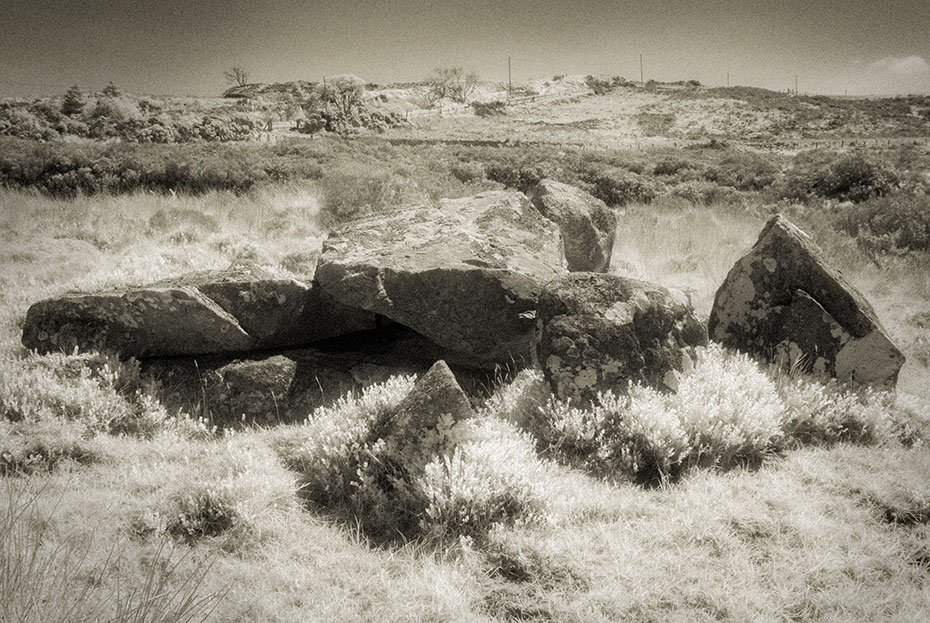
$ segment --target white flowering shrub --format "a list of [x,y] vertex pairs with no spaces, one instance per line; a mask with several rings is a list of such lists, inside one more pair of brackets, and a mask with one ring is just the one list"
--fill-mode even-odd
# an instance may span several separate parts
[[631,385],[624,396],[604,392],[590,409],[583,409],[553,400],[542,410],[544,422],[542,440],[546,449],[562,459],[603,476],[629,475],[641,480],[667,479],[676,476],[687,464],[708,462],[725,465],[755,463],[781,444],[785,411],[774,383],[745,355],[725,351],[719,346],[713,345],[706,349],[694,371],[682,379],[677,394],[664,394],[645,386]]
[[85,437],[100,433],[125,434],[149,437],[163,428],[169,418],[167,412],[154,396],[155,387],[141,378],[137,361],[124,362],[112,356],[95,354],[70,355],[49,354],[21,359],[7,356],[0,359],[0,417],[13,421],[55,421],[66,420],[83,427]]
[[359,395],[347,394],[331,406],[316,409],[304,424],[295,430],[287,429],[285,434],[275,437],[273,444],[287,466],[301,474],[302,492],[315,502],[326,505],[342,504],[351,499],[359,486],[359,472],[364,473],[370,462],[370,456],[377,454],[380,431],[396,408],[413,387],[416,378],[412,376],[394,376],[383,383],[371,385]]
[[758,365],[745,354],[729,351],[713,343],[703,352],[703,356],[693,372],[683,378],[676,393],[669,397],[670,406],[677,414],[683,429],[691,441],[694,458],[708,457],[724,465],[747,462],[757,463],[766,452],[778,447],[781,441],[786,413],[774,381],[760,369]]
[[713,344],[702,350],[700,360],[693,371],[681,379],[677,393],[664,394],[648,387],[631,385],[625,395],[601,394],[593,406],[584,410],[552,399],[532,415],[523,415],[517,420],[533,433],[540,448],[568,463],[606,477],[631,476],[639,480],[667,480],[689,465],[753,465],[790,445],[840,442],[875,443],[897,438],[910,446],[922,442],[930,433],[930,418],[918,416],[923,411],[908,397],[867,388],[851,388],[835,381],[823,382],[798,373],[787,374],[776,368],[765,370],[747,356]]
[[846,441],[860,443],[873,443],[896,437],[907,439],[914,436],[908,426],[908,418],[897,419],[895,410],[896,397],[890,393],[867,388],[854,389],[838,383],[834,380],[825,383],[800,375],[783,375],[779,380],[779,392],[786,409],[785,433],[796,443],[824,443],[829,444]]
[[461,536],[480,538],[496,525],[518,522],[541,522],[547,519],[548,501],[547,478],[542,464],[536,456],[531,438],[508,423],[497,419],[484,418],[468,423],[462,439],[451,454],[441,455],[426,466],[425,472],[418,484],[427,502],[420,526],[424,533],[438,538]]
[[436,426],[422,432],[415,443],[398,444],[389,437],[397,407],[415,385],[414,377],[396,376],[382,384],[369,386],[361,395],[346,395],[331,407],[317,409],[303,425],[272,432],[274,446],[288,466],[301,474],[301,493],[312,501],[347,515],[347,519],[359,522],[369,536],[380,538],[423,536],[443,538],[461,535],[478,536],[495,524],[536,519],[545,514],[539,463],[529,438],[520,435],[510,423],[482,418],[455,422],[451,416],[440,417]]

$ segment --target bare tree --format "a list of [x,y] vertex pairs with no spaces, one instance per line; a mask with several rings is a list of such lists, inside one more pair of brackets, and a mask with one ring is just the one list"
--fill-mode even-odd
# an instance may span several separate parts
[[249,75],[243,67],[235,66],[228,71],[224,71],[223,75],[228,82],[235,84],[239,86],[244,86],[248,84]]
[[462,67],[449,67],[447,68],[436,68],[433,76],[429,78],[429,96],[433,101],[445,98],[451,99],[458,102],[465,103],[472,94],[480,81],[478,76],[474,71],[466,72]]

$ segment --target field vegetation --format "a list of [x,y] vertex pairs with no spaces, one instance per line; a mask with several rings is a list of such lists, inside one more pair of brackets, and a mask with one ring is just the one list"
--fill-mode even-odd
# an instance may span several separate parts
[[[5,136],[0,145],[0,620],[19,621],[667,621],[922,621],[930,614],[930,278],[930,151],[918,142],[867,149],[763,151],[732,142],[708,141],[644,150],[590,150],[555,144],[489,146],[439,140],[419,145],[364,134],[351,140],[328,132],[313,139],[142,145],[125,141],[41,142]],[[102,353],[29,354],[18,343],[28,305],[63,292],[140,284],[250,258],[279,276],[308,277],[327,231],[334,224],[410,202],[462,196],[493,188],[527,189],[545,176],[581,186],[617,209],[619,225],[611,271],[688,290],[700,317],[708,316],[716,288],[772,212],[782,212],[811,234],[852,284],[862,290],[907,358],[896,393],[852,388],[769,367],[713,345],[674,395],[633,386],[628,396],[603,395],[590,410],[555,401],[535,371],[502,371],[487,393],[473,397],[476,418],[442,431],[443,452],[414,478],[399,479],[383,441],[383,429],[415,379],[399,375],[291,423],[219,431],[193,414],[169,410],[159,401],[160,389],[137,365]],[[604,78],[587,105],[642,93],[628,83]],[[738,94],[759,109],[780,106],[786,95]],[[703,98],[699,85],[681,84],[682,97]],[[641,120],[668,134],[673,126],[657,118]],[[474,122],[509,123],[507,111]]]

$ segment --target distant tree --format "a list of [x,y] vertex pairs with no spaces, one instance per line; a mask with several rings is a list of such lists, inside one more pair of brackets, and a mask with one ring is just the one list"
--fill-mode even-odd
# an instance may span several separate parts
[[433,75],[428,79],[430,99],[434,101],[445,98],[451,99],[464,104],[473,93],[479,82],[479,76],[474,71],[466,72],[462,67],[448,67],[446,68],[436,68]]
[[239,86],[244,86],[248,84],[249,74],[245,69],[239,66],[234,66],[223,74],[227,82],[235,84]]
[[365,89],[365,82],[359,77],[352,75],[338,75],[324,79],[324,85],[321,98],[326,106],[335,110],[338,115],[348,122],[358,117],[358,112],[362,106]]
[[104,88],[102,92],[103,95],[110,98],[114,98],[119,97],[122,93],[120,89],[111,81]]
[[73,85],[66,92],[62,100],[61,111],[65,116],[74,116],[79,114],[83,111],[86,101],[83,94],[77,85]]

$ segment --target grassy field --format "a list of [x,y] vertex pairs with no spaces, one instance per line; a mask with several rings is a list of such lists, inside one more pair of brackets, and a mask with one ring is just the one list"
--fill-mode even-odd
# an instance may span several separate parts
[[[717,148],[588,153],[541,147],[408,146],[326,139],[241,148],[236,161],[316,163],[313,173],[260,178],[248,188],[132,188],[75,195],[8,181],[0,199],[0,621],[924,621],[930,616],[930,278],[930,227],[922,229],[928,154],[918,148],[859,154],[763,154]],[[249,258],[281,276],[309,276],[330,224],[401,203],[531,183],[543,174],[582,185],[610,202],[620,214],[612,271],[688,290],[702,318],[731,265],[750,247],[769,214],[780,210],[810,233],[851,282],[864,293],[907,358],[895,396],[823,385],[712,348],[675,397],[642,390],[584,411],[551,401],[532,372],[504,377],[446,461],[433,463],[401,502],[419,510],[422,520],[402,535],[384,529],[393,517],[375,517],[360,456],[375,449],[352,442],[394,406],[413,381],[398,378],[299,423],[218,433],[188,414],[168,413],[135,365],[94,354],[36,356],[18,346],[25,311],[33,301],[70,291],[138,284]],[[89,158],[170,159],[210,164],[187,169],[189,179],[225,161],[224,149],[164,151],[88,145]]]

